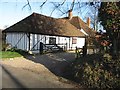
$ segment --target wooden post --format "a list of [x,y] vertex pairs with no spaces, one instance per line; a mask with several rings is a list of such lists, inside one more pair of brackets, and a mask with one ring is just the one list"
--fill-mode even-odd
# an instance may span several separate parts
[[43,54],[43,44],[44,43],[40,42],[40,46],[39,51],[40,54]]
[[30,33],[28,33],[28,40],[29,44],[28,48],[30,51]]
[[70,36],[69,39],[69,51],[71,49],[70,46]]
[[78,59],[78,49],[76,45],[75,54],[75,58]]
[[67,44],[66,42],[66,46],[65,50],[67,51]]

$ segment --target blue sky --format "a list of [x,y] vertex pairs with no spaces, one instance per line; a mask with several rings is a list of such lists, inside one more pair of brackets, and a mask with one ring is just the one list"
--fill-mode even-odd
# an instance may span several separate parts
[[[42,9],[40,9],[40,6],[43,1],[46,1],[44,0],[30,0],[30,4],[32,8],[30,11],[28,6],[27,6],[24,8],[23,8],[25,4],[26,6],[27,1],[26,3],[27,0],[0,0],[0,29],[4,29],[6,25],[7,27],[8,25],[8,27],[18,22],[24,18],[28,16],[34,12],[49,16],[50,16],[51,12],[54,8],[52,3],[50,3],[50,1],[57,2],[62,1],[60,0],[49,0],[49,2],[48,2],[44,5]],[[78,10],[74,12],[73,13],[74,16],[78,16],[82,18],[85,22],[86,20],[86,19],[88,16],[86,14],[89,9],[89,7],[85,8],[87,7],[85,7],[81,9],[81,12],[83,12],[78,14]],[[61,17],[61,13],[56,10],[56,11],[53,12],[52,17],[59,18],[67,16],[67,14],[65,14],[62,16]],[[71,0],[67,0],[67,3],[63,6],[64,7],[60,9],[64,11],[67,10],[64,8],[69,8],[70,6]]]
[[[26,3],[27,0],[0,0],[0,29],[2,29],[6,26],[10,26],[14,24],[19,21],[28,16],[34,12],[49,16],[50,16],[51,12],[52,11],[54,7],[53,8],[53,4],[49,3],[51,2],[46,3],[42,9],[40,9],[40,4],[41,6],[42,1],[46,1],[44,0],[38,0],[40,1],[36,0],[30,0],[30,4],[32,8],[32,10],[29,10],[29,7],[27,6],[23,9],[22,9],[25,4],[26,6],[27,1]],[[58,18],[63,17],[68,15],[66,14],[62,16],[61,15],[57,10],[53,12],[52,17]],[[67,2],[67,4],[63,6],[65,6],[65,8],[70,7],[70,2],[68,2],[69,1],[71,0],[67,0]],[[78,14],[75,12],[73,12],[73,15],[77,16]],[[60,1],[62,0],[58,0],[56,1]],[[51,1],[55,2],[52,0],[51,0]],[[85,13],[84,11],[83,15]],[[82,14],[81,18],[83,16]]]
[[6,25],[10,26],[26,17],[32,13],[34,12],[41,13],[46,15],[50,15],[49,14],[50,9],[47,7],[43,10],[40,10],[39,5],[41,4],[39,3],[34,3],[36,2],[32,3],[31,2],[32,10],[29,10],[29,8],[27,5],[24,9],[23,6],[27,3],[25,2],[3,2],[1,3],[0,4],[0,28],[2,28]]

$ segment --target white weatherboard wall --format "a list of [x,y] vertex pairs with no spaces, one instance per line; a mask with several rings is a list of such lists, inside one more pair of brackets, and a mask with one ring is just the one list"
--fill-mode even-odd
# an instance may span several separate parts
[[79,48],[83,48],[83,47],[85,44],[85,38],[77,38],[77,47]]
[[41,41],[43,44],[46,44],[46,38],[47,40],[46,35],[34,34],[30,34],[30,50],[39,50],[40,44]]
[[28,50],[28,44],[29,46],[28,39],[28,38],[26,34],[24,33],[7,33],[6,36],[6,42],[12,45],[12,47],[16,47],[16,48],[24,50]]
[[[76,46],[77,48],[83,48],[83,46],[85,45],[85,38],[77,37],[77,43],[76,44],[72,44],[72,42],[70,43],[70,45],[72,49],[76,49]],[[72,39],[72,38],[71,39]],[[72,41],[72,40],[71,40]]]
[[[35,47],[34,48],[35,50],[38,50],[39,49],[39,44],[41,41],[43,44],[49,44],[49,39],[50,39],[50,37],[56,38],[56,44],[58,44],[60,47],[61,45],[66,45],[67,42],[67,49],[69,49],[69,46],[68,46],[69,45],[69,38],[68,37],[59,37],[59,36],[38,35],[38,34],[33,34],[31,35],[31,46],[34,46],[35,45]],[[37,36],[37,38],[35,38]],[[36,42],[39,42],[39,43]],[[35,44],[36,44],[36,45]],[[31,47],[32,48],[32,47]]]
[[[41,42],[44,44],[49,44],[49,38],[52,37],[56,38],[56,44],[61,45],[59,44],[66,45],[67,45],[66,48],[68,50],[75,49],[76,47],[81,48],[84,46],[85,42],[85,38],[81,38],[79,37],[77,38],[77,42],[76,44],[72,44],[72,37],[66,37],[52,36],[45,35],[35,34],[30,34],[30,50],[33,51],[35,50],[39,51],[40,43]],[[19,49],[26,50],[28,51],[29,49],[29,41],[28,36],[24,33],[7,33],[6,36],[6,42],[12,45],[12,47],[15,47]]]

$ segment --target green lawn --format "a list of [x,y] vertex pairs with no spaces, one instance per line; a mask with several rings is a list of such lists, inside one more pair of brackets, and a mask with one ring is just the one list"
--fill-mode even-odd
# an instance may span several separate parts
[[12,58],[17,57],[21,57],[22,55],[16,52],[6,51],[0,51],[0,58]]

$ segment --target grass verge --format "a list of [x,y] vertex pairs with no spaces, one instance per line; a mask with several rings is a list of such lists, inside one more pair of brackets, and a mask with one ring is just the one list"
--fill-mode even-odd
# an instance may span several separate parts
[[12,51],[14,52],[10,51],[0,51],[0,58],[12,58],[17,57],[21,57],[22,55],[17,52]]

